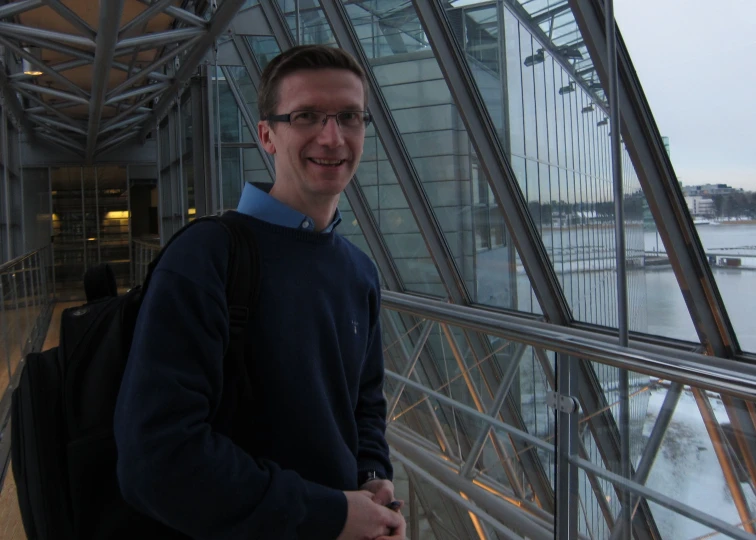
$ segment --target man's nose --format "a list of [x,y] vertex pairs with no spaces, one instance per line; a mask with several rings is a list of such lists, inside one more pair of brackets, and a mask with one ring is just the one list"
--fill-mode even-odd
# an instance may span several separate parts
[[337,122],[335,117],[327,117],[326,122],[321,131],[318,138],[319,143],[325,146],[333,147],[342,145],[344,141],[343,135],[341,128]]

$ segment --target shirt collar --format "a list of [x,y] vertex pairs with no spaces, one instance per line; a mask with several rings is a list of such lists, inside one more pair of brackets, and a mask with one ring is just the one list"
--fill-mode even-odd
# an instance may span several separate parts
[[[314,219],[290,207],[271,196],[268,192],[272,186],[271,184],[254,184],[247,182],[244,187],[238,206],[237,211],[269,223],[290,228],[311,231],[315,230]],[[342,220],[340,212],[337,208],[332,221],[321,233],[331,233]]]

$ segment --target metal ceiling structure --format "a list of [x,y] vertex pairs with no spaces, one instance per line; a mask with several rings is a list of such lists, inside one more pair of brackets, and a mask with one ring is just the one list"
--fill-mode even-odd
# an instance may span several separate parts
[[91,163],[95,156],[141,136],[142,141],[154,127],[222,31],[226,28],[245,0],[226,0],[218,5],[202,0],[112,0],[106,2],[46,0],[21,0],[0,5],[0,44],[16,61],[5,67],[0,78],[0,91],[11,104],[15,119],[30,140],[39,139],[48,143],[63,146]]

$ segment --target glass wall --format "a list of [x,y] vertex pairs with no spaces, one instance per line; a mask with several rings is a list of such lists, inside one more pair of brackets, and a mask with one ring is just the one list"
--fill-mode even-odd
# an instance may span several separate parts
[[62,299],[83,299],[83,278],[86,270],[98,264],[108,263],[113,270],[119,289],[129,288],[130,282],[130,209],[126,167],[109,166],[92,168],[72,167],[58,167],[50,169],[52,192],[52,231],[56,276],[57,296]]

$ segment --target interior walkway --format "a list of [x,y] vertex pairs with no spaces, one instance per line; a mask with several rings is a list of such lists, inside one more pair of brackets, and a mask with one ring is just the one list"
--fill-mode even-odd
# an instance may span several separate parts
[[[5,540],[26,540],[26,536],[24,531],[18,506],[16,484],[10,467],[4,483],[0,492],[0,539]],[[54,308],[49,329],[42,350],[57,346],[59,339],[59,333],[61,314],[64,309],[81,304],[83,302],[68,302],[64,303],[57,303]]]

